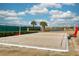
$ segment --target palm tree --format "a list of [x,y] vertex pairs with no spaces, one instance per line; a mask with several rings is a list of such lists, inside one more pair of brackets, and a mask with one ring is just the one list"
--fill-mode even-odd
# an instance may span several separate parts
[[45,31],[45,26],[46,28],[47,24],[45,21],[41,21],[40,24],[42,26],[41,30],[44,31]]
[[33,20],[31,23],[31,25],[33,26],[33,30],[36,24],[36,21]]

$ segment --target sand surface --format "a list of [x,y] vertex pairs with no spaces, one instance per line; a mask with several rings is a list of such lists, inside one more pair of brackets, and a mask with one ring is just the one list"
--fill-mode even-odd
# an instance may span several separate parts
[[[38,32],[40,33],[28,34],[17,36],[12,36],[0,38],[0,43],[13,44],[19,45],[30,46],[40,47],[45,48],[58,49],[66,50],[66,43],[67,43],[65,39],[64,40],[65,33],[63,32]],[[62,46],[61,43],[61,41],[62,42]],[[64,41],[62,41],[62,40],[63,40]]]
[[[72,46],[71,39],[69,42],[68,48],[69,46],[69,52],[61,52],[55,51],[51,51],[47,50],[49,51],[45,50],[42,50],[30,48],[24,48],[13,46],[0,45],[0,57],[1,55],[4,56],[79,56],[79,51],[75,51],[75,50]],[[79,41],[79,31],[78,33],[78,37],[76,38],[78,43],[79,43],[78,39]],[[52,36],[53,34],[54,33],[55,34],[56,33],[57,34],[61,32],[53,32],[52,31]],[[50,34],[43,34],[41,35],[47,35],[48,36]],[[70,33],[73,33],[73,31],[70,31]],[[24,34],[27,36],[30,36],[28,35]],[[3,39],[1,38],[0,38],[1,40]],[[62,31],[61,33],[63,33]],[[15,41],[14,39],[13,41]],[[23,34],[23,36],[24,36],[24,35]],[[31,36],[32,36],[32,35],[31,34]],[[45,37],[46,37],[47,36],[45,36]],[[7,37],[6,36],[6,38],[7,38]],[[26,36],[26,38],[27,38],[27,37]],[[12,39],[11,38],[11,40],[12,40]],[[64,43],[64,42],[63,41],[63,43]],[[53,44],[53,43],[52,42],[52,44]],[[56,44],[56,43],[55,42],[55,44]],[[79,49],[79,48],[78,47],[78,49]]]

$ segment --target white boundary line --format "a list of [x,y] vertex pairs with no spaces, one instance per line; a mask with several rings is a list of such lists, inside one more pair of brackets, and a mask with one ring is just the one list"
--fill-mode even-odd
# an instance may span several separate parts
[[68,49],[68,43],[67,34],[66,32],[64,38],[66,42],[66,48],[68,51],[69,47]]
[[67,36],[67,32],[66,34],[66,39],[67,43],[66,46],[67,44],[66,48],[69,49],[68,39]]
[[56,51],[64,52],[68,52],[69,51],[68,47],[68,43],[67,34],[65,32],[64,38],[66,42],[66,47],[65,45],[66,49],[65,47],[66,50],[58,49],[46,48],[34,46],[23,45],[15,44],[4,43],[0,43],[0,45],[13,46],[19,47],[32,48],[45,50]]
[[32,48],[45,50],[56,51],[64,52],[68,52],[69,50],[68,49],[64,50],[60,49],[57,49],[45,48],[33,46],[21,45],[13,44],[1,43],[0,44],[0,45],[13,46],[19,47]]

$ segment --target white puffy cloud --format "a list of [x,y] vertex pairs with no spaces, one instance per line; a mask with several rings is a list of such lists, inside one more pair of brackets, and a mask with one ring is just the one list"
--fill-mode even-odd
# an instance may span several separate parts
[[66,26],[67,23],[68,25],[69,26],[73,26],[73,23],[74,25],[76,21],[79,20],[79,16],[74,13],[70,11],[64,11],[56,10],[52,10],[48,13],[51,15],[50,23],[52,23],[49,25],[53,26],[52,25],[62,26]]
[[70,5],[74,6],[76,4],[72,3],[41,3],[36,6],[41,7],[45,7],[56,8],[62,8],[64,4],[65,5]]
[[25,12],[33,15],[38,14],[47,13],[48,11],[48,9],[44,7],[39,7],[35,5],[29,10],[26,10]]
[[[17,12],[14,10],[0,10],[0,17],[6,18],[4,19],[7,20],[11,20],[13,21],[9,21],[8,24],[19,24],[20,23],[24,25],[25,24],[26,25],[27,24],[28,26],[28,23],[22,20],[19,20],[21,19],[17,16],[21,16],[24,15],[28,13],[34,15],[38,14],[49,13],[51,16],[51,20],[54,19],[52,20],[56,19],[60,19],[73,18],[71,19],[75,20],[79,19],[79,17],[76,17],[75,14],[70,11],[66,11],[66,12],[58,10],[53,10],[49,11],[48,8],[48,7],[55,8],[60,8],[64,5],[70,5],[74,6],[76,4],[70,4],[64,3],[66,4],[58,3],[51,3],[53,4],[49,3],[45,4],[47,3],[40,3],[42,4],[32,5],[34,6],[29,9],[23,11]],[[44,21],[48,23],[48,25],[51,24],[50,21],[39,19],[35,21],[37,21],[38,24],[40,21]],[[57,23],[61,21],[55,21],[52,23]]]
[[79,16],[77,16],[72,19],[72,20],[76,21],[79,20]]
[[35,21],[40,23],[41,21],[48,22],[47,20],[43,19],[36,19]]
[[65,23],[63,19],[59,19],[55,20],[52,22],[50,23],[55,24],[61,24]]
[[18,15],[14,10],[0,10],[0,15],[6,17],[14,17]]
[[75,15],[75,14],[70,11],[66,11],[66,12],[58,10],[52,10],[48,13],[51,14],[51,18],[58,19],[70,19],[76,16]]
[[19,25],[20,25],[20,21],[18,20],[12,20],[7,22],[6,21],[7,25],[15,25],[13,26],[17,25],[16,26]]
[[14,11],[16,10],[0,10],[0,17],[6,16],[7,17],[11,16],[12,17],[23,15],[25,15],[27,13],[34,14],[47,13],[48,11],[47,7],[50,7],[55,8],[53,7],[58,8],[60,8],[64,5],[76,5],[72,3],[62,3],[64,4],[60,3],[39,3],[41,4],[33,5],[33,7],[30,7],[32,8],[19,12]]
[[63,3],[63,5],[68,5],[75,6],[75,3]]
[[48,13],[53,14],[62,14],[63,12],[64,11],[56,10],[52,10]]
[[5,22],[3,24],[5,23],[7,25],[17,25],[21,24],[22,25],[26,25],[27,23],[18,16],[21,16],[25,14],[24,12],[15,12],[15,10],[0,10],[0,18],[4,18],[3,19]]
[[33,7],[29,8],[31,9],[25,10],[23,14],[26,13],[33,14],[31,15],[39,14],[48,13],[49,12],[48,7],[53,8],[62,8],[64,4],[65,5],[70,5],[74,6],[76,4],[70,3],[39,3],[41,4],[33,5]]
[[23,15],[25,15],[25,12],[17,12],[14,10],[0,10],[0,17],[15,17]]
[[53,8],[60,8],[64,5],[73,5],[75,4],[70,4],[64,3],[66,4],[58,3],[39,3],[41,4],[33,5],[34,6],[29,9],[27,9],[23,12],[20,14],[24,14],[28,13],[33,15],[37,14],[48,13],[49,12],[48,7]]
[[26,14],[28,12],[23,11],[22,12],[18,12],[18,16],[21,16]]
[[4,15],[8,16],[6,17],[15,17],[19,15],[13,10],[14,11],[10,10],[6,12],[8,13]]
[[53,8],[53,7],[57,8],[61,8],[63,6],[61,4],[57,3],[42,3],[38,6],[41,7],[49,7]]
[[9,21],[5,23],[8,25],[10,25],[19,26],[19,25],[23,26],[26,25],[24,26],[28,25],[28,22],[27,22],[20,18],[16,17],[9,17],[5,18],[5,20]]
[[17,17],[6,17],[5,20],[19,20],[19,18]]

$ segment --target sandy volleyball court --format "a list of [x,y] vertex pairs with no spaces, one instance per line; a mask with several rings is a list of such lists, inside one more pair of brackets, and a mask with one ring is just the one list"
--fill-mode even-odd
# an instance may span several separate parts
[[65,39],[65,33],[61,32],[38,32],[40,33],[28,34],[18,36],[14,36],[4,37],[0,38],[0,44],[7,45],[5,44],[17,45],[15,46],[19,45],[18,48],[19,46],[22,47],[22,46],[25,47],[31,46],[32,48],[32,46],[36,48],[43,48],[54,49],[67,50],[67,39]]
[[[63,32],[40,32],[38,33],[28,34],[17,36],[12,36],[0,38],[0,44],[6,45],[7,44],[17,45],[19,48],[19,46],[22,47],[22,46],[25,47],[32,46],[30,47],[40,48],[44,48],[42,49],[47,48],[52,50],[53,49],[66,50],[68,49],[67,46],[68,48],[67,43],[68,43],[66,37],[65,38],[65,33]],[[61,43],[62,41],[62,45]]]

